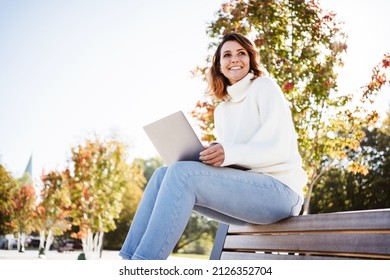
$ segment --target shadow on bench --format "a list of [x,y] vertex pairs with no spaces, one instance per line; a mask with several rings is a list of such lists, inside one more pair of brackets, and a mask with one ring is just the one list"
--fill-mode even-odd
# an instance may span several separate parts
[[293,217],[268,225],[228,226],[224,224],[220,224],[211,254],[210,259],[238,260],[243,259],[251,260],[260,259],[271,260],[282,259],[286,260],[299,259],[390,259],[390,209],[343,212],[324,214],[315,214]]

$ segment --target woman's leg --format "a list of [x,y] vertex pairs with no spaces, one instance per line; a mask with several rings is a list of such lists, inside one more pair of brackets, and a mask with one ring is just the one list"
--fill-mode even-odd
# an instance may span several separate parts
[[[149,214],[144,216],[145,220],[141,229],[133,229],[139,223],[135,220],[121,252],[122,256],[137,259],[166,259],[182,234],[194,207],[196,211],[216,216],[220,215],[222,221],[226,217],[251,223],[271,223],[295,214],[297,206],[301,203],[297,194],[277,180],[269,176],[227,168],[216,168],[196,162],[177,162],[167,169],[164,178],[147,185],[147,189],[152,186],[157,190],[158,194],[153,191],[154,195],[144,197],[138,210]],[[148,207],[148,211],[142,210],[143,204],[151,205],[155,202],[154,207]],[[160,189],[153,185],[157,182],[161,182]],[[143,202],[148,197],[152,197],[149,202]],[[137,218],[143,215],[137,213]],[[131,243],[135,246],[127,246]],[[136,247],[135,251],[131,251]]]
[[135,215],[131,224],[131,226],[125,241],[120,252],[120,256],[121,256],[125,259],[131,259],[141,240],[145,232],[156,201],[161,184],[167,170],[167,167],[163,167],[156,170],[151,177],[145,190]]

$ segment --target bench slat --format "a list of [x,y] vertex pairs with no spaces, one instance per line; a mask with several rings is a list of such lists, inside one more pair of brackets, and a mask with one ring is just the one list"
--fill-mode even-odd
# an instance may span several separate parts
[[390,234],[290,234],[288,235],[266,235],[262,236],[250,235],[234,235],[226,237],[224,248],[226,250],[244,250],[278,252],[297,252],[324,253],[329,252],[333,254],[338,253],[343,253],[346,255],[354,254],[359,255],[365,254],[370,255],[390,255],[390,246],[384,246],[380,244],[390,244]]
[[319,214],[292,217],[273,224],[263,225],[231,226],[220,224],[210,259],[338,259],[354,258],[375,259],[390,259],[390,209],[380,209],[372,210]]
[[229,233],[233,234],[254,233],[260,233],[293,232],[299,232],[322,231],[327,230],[331,231],[348,230],[359,230],[363,232],[373,230],[377,231],[382,230],[385,232],[390,232],[390,209],[386,209],[381,211],[374,210],[321,214],[317,214],[293,217],[281,221],[277,223],[266,225],[230,226],[229,229]]
[[224,260],[331,260],[340,259],[344,260],[353,259],[357,258],[346,257],[334,256],[326,256],[304,255],[298,255],[276,254],[268,254],[248,252],[236,252],[224,251],[219,259]]

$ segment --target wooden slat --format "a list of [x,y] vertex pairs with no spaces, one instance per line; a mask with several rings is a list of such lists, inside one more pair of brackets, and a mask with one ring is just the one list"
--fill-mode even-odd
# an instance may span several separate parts
[[[309,215],[294,217],[268,225],[229,226],[228,231],[225,224],[220,229],[227,233],[222,233],[217,237],[213,251],[216,259],[309,259],[362,258],[390,259],[390,209],[372,210]],[[281,252],[282,254],[258,253],[263,252]],[[287,252],[300,254],[287,254]]]
[[233,234],[252,233],[261,233],[290,232],[327,231],[355,230],[366,231],[375,230],[378,232],[390,232],[390,209],[384,209],[379,211],[380,210],[359,211],[309,215],[292,217],[274,224],[266,225],[231,226],[229,228],[229,233]]
[[340,252],[348,254],[354,253],[359,254],[386,255],[390,255],[390,234],[309,234],[305,235],[297,234],[289,235],[269,235],[259,236],[235,235],[227,236],[224,247],[225,250],[246,250],[280,252],[328,252],[335,253]]
[[220,260],[333,260],[340,259],[345,260],[352,259],[356,259],[356,258],[336,256],[326,256],[304,255],[298,255],[276,254],[253,253],[245,252],[237,252],[223,251]]

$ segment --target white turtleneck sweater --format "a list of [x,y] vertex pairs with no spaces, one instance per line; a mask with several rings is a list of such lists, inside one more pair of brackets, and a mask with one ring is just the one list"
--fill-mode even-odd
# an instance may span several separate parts
[[275,81],[268,77],[260,77],[251,81],[254,75],[250,72],[247,76],[227,89],[230,98],[217,106],[214,114],[217,142],[223,146],[225,154],[224,166],[235,164],[243,165],[249,167],[251,172],[266,174],[279,180],[303,197],[303,188],[307,182],[307,176],[302,167],[302,160],[298,150],[297,141],[297,135],[292,121],[291,112],[280,88]]

